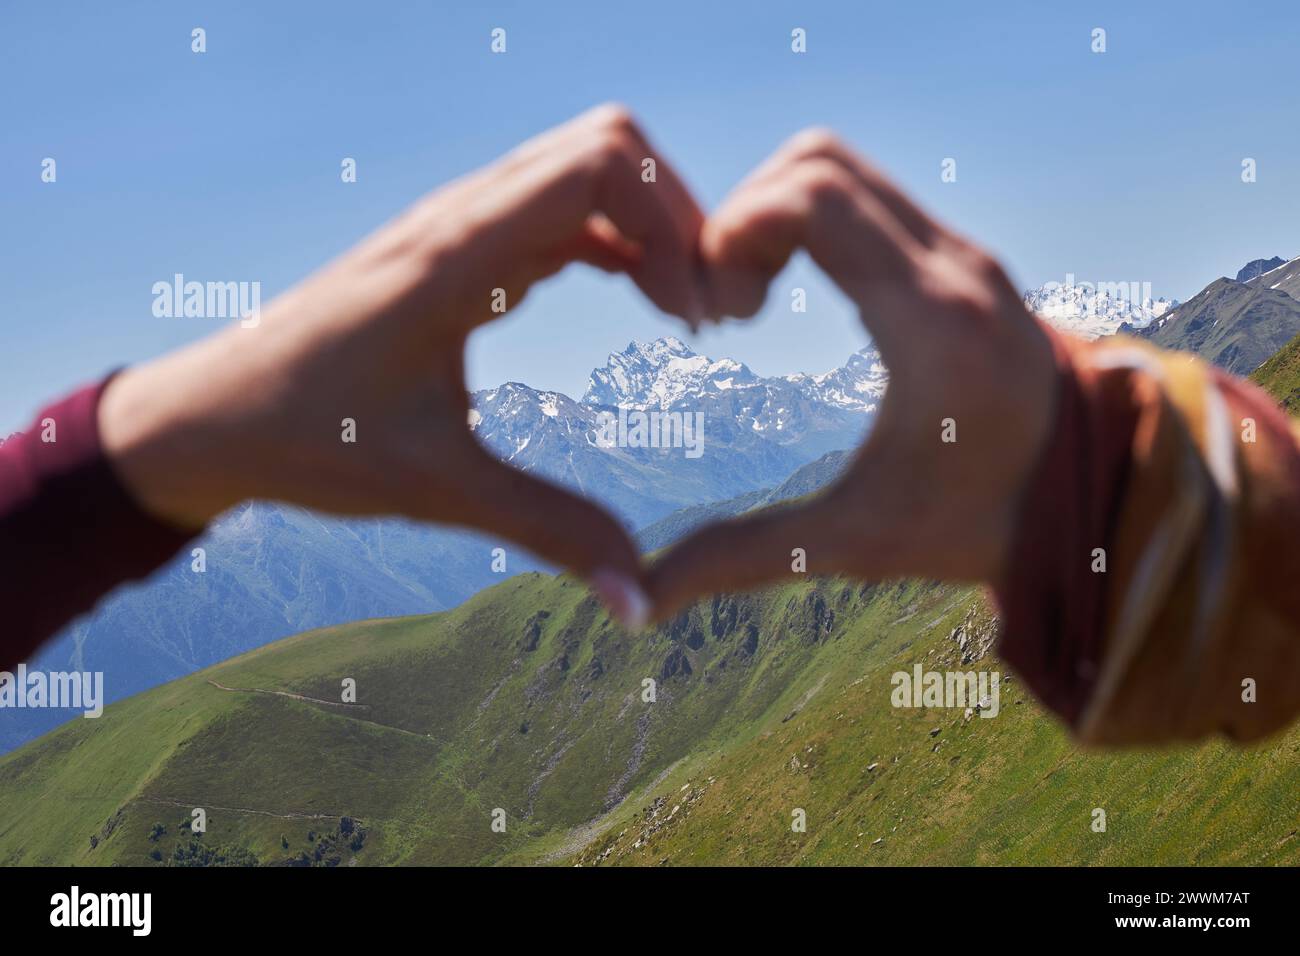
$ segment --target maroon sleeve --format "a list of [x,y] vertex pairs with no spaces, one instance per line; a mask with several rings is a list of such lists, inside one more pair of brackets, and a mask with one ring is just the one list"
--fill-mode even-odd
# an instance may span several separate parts
[[97,404],[110,378],[81,390],[40,412],[31,428],[0,443],[0,669],[9,669],[75,616],[91,608],[98,598],[122,582],[145,576],[177,552],[198,530],[176,528],[144,512],[123,486],[104,455],[99,441]]

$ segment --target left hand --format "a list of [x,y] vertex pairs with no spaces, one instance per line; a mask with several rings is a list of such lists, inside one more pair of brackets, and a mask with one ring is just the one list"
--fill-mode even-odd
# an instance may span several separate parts
[[[645,613],[639,554],[621,525],[601,507],[550,483],[510,468],[483,449],[470,433],[463,352],[472,329],[501,316],[491,310],[497,288],[513,309],[533,284],[576,260],[628,273],[659,308],[697,323],[703,313],[696,273],[696,245],[703,216],[681,181],[622,108],[600,107],[525,144],[498,162],[436,192],[326,268],[269,304],[255,328],[233,327],[180,351],[128,370],[111,381],[98,411],[102,444],[125,484],[147,510],[176,524],[197,528],[237,502],[251,498],[274,499],[346,515],[397,515],[473,528],[514,540],[541,557],[587,576],[618,614],[635,624]],[[656,159],[657,182],[641,182],[642,161]],[[356,443],[342,441],[344,418],[355,421]]]

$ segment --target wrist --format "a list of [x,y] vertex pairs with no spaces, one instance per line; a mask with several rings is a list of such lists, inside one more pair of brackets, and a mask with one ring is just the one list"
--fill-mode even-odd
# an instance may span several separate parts
[[102,452],[125,489],[145,512],[178,528],[198,529],[241,498],[221,462],[229,457],[223,450],[218,430],[202,420],[185,393],[176,387],[185,371],[168,367],[169,358],[120,371],[104,386],[96,413]]

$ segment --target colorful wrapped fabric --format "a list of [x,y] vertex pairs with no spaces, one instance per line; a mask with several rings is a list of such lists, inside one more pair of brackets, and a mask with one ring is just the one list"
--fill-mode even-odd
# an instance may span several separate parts
[[1165,352],[1124,336],[1084,343],[1048,329],[1059,366],[1055,428],[1023,501],[1021,518],[996,593],[1003,617],[1000,653],[1085,744],[1118,745],[1194,740],[1219,732],[1239,742],[1256,739],[1284,727],[1300,710],[1300,450],[1294,428],[1267,394],[1186,354]]

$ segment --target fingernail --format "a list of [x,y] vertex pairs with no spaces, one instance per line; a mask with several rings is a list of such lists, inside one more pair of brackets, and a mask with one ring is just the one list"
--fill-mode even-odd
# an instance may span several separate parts
[[619,572],[608,569],[598,569],[589,576],[589,585],[615,617],[626,628],[634,631],[643,628],[649,619],[650,602],[647,596],[636,581]]
[[686,313],[684,317],[691,327],[693,332],[697,332],[704,321],[709,316],[702,295],[697,291],[691,291],[686,308]]

